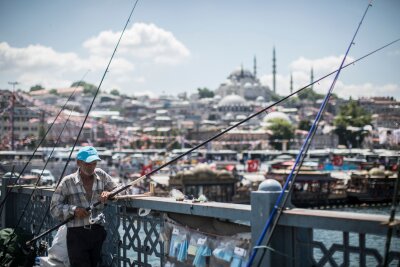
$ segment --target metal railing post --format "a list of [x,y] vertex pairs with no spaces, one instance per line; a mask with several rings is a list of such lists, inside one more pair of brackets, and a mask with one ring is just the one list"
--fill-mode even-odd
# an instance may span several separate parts
[[[251,194],[251,221],[252,243],[252,247],[254,247],[258,239],[259,239],[264,228],[265,223],[269,216],[277,199],[281,192],[282,188],[279,183],[274,180],[272,181],[269,179],[260,184],[258,191],[253,191]],[[262,262],[258,266],[279,266],[274,263],[272,258],[274,258],[269,249],[265,250],[265,255],[261,258],[263,248],[259,248],[259,252],[254,261],[256,267],[261,260]],[[274,233],[274,237],[270,245],[272,248],[275,244],[275,240],[281,239],[280,234],[280,229],[276,229],[278,230]]]

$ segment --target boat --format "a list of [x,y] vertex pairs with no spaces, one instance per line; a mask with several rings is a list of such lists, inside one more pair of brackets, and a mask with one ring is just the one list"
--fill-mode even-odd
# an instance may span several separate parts
[[[291,196],[291,202],[294,206],[302,208],[309,207],[314,207],[346,204],[347,201],[346,184],[345,180],[333,177],[327,172],[309,169],[301,169],[297,175]],[[267,178],[277,180],[283,185],[291,171],[290,169],[271,169],[266,175]]]
[[181,191],[184,195],[191,196],[195,198],[199,197],[200,195],[204,195],[209,201],[226,202],[232,202],[232,198],[235,193],[237,180],[232,173],[225,170],[213,170],[206,164],[199,164],[191,170],[180,171],[175,175],[170,176],[169,185],[169,189],[176,189]]
[[[397,177],[396,173],[389,171],[387,171],[382,168],[373,168],[368,171],[365,170],[353,172],[350,175],[350,179],[348,182],[347,191],[348,199],[349,203],[388,203],[392,201],[393,196],[394,192],[395,184]],[[400,192],[398,192],[399,197],[400,196]]]

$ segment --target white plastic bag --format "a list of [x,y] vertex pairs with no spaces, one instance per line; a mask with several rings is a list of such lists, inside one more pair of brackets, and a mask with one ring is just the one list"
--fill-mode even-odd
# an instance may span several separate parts
[[67,229],[66,225],[62,225],[58,230],[53,240],[52,245],[48,250],[48,257],[50,260],[59,262],[63,264],[64,266],[69,267],[70,265],[68,256],[67,243],[66,241]]

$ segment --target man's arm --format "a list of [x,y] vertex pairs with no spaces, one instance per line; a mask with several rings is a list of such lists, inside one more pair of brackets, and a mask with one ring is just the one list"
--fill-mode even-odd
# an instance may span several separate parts
[[61,221],[65,220],[72,216],[74,216],[75,211],[77,207],[73,205],[70,205],[66,203],[66,186],[64,182],[65,181],[62,181],[57,188],[54,193],[52,197],[50,207],[50,211],[53,217]]
[[[99,172],[97,174],[101,176],[104,184],[104,191],[100,194],[100,198],[99,201],[102,201],[100,202],[105,203],[107,200],[109,195],[113,193],[114,191],[119,189],[118,185],[113,181],[111,176],[103,170],[101,169],[95,169]],[[119,195],[124,194],[127,192],[120,192]]]

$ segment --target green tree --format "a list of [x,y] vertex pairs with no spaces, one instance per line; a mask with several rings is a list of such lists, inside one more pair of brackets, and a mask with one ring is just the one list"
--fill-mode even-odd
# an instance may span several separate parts
[[42,85],[38,84],[37,85],[30,87],[30,92],[35,91],[36,91],[44,89],[44,87]]
[[311,122],[308,120],[302,120],[299,122],[298,129],[301,130],[309,131],[311,127]]
[[[371,125],[371,115],[361,107],[358,105],[357,101],[350,99],[348,103],[341,106],[338,114],[334,120],[334,124],[336,127],[335,131],[339,138],[339,144],[354,147],[359,147],[367,133],[361,128],[367,125]],[[360,128],[360,130],[352,130],[348,128],[350,126]]]
[[313,89],[309,88],[305,89],[298,94],[298,97],[301,101],[302,100],[306,99],[311,101],[315,101],[319,99],[323,99],[325,96],[326,95],[316,93]]
[[72,82],[71,87],[83,86],[82,87],[84,88],[83,93],[86,94],[90,94],[94,96],[96,94],[97,88],[95,85],[88,83],[87,83],[84,81],[77,81],[73,83]]
[[272,134],[270,138],[271,142],[275,149],[282,149],[282,142],[288,141],[294,137],[294,127],[286,120],[279,118],[274,118],[276,119],[271,119],[267,128],[272,131]]
[[214,97],[214,92],[205,87],[203,88],[198,88],[198,93],[200,98],[210,98]]
[[112,89],[110,93],[111,95],[118,96],[120,95],[120,93],[118,89]]
[[58,95],[57,90],[56,89],[52,89],[48,92],[51,94]]

